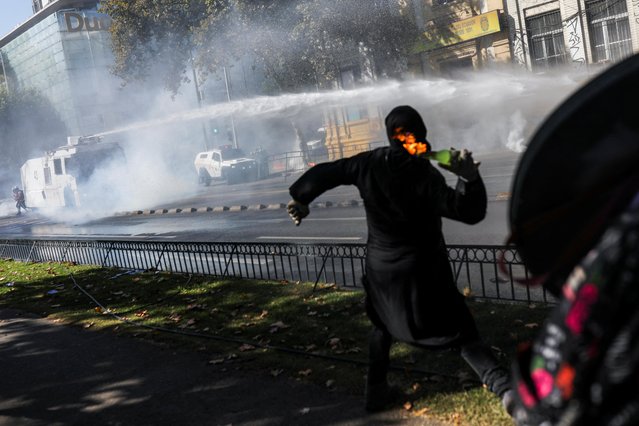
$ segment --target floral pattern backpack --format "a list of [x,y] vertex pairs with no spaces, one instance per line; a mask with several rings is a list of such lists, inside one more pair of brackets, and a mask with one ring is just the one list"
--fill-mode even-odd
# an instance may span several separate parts
[[630,206],[603,235],[597,244],[574,269],[562,287],[559,302],[532,343],[520,348],[514,368],[515,385],[520,404],[527,416],[518,420],[519,425],[639,425],[639,195]]

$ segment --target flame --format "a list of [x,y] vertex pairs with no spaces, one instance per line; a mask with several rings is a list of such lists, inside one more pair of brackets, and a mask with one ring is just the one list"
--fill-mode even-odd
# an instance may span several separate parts
[[395,132],[392,138],[402,143],[402,146],[412,155],[420,155],[425,153],[428,151],[428,147],[425,143],[416,141],[414,134],[410,132],[403,132],[403,127],[395,128]]

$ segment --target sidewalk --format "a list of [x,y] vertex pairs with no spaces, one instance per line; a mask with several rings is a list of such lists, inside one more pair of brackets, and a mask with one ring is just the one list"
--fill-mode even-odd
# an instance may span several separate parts
[[43,425],[257,425],[434,425],[438,423],[410,417],[401,409],[370,415],[363,410],[363,398],[331,392],[323,388],[280,377],[276,378],[266,375],[251,378],[246,372],[222,369],[208,364],[205,355],[194,353],[181,353],[130,338],[60,325],[19,311],[0,310],[0,425],[22,426]]

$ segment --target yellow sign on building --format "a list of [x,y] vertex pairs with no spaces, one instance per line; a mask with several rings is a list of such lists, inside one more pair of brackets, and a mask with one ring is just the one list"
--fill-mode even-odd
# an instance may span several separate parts
[[420,41],[414,50],[419,51],[431,50],[436,48],[448,46],[461,42],[473,39],[501,31],[499,22],[498,11],[495,10],[490,12],[452,23],[445,28],[441,29],[434,29],[424,33],[424,40]]

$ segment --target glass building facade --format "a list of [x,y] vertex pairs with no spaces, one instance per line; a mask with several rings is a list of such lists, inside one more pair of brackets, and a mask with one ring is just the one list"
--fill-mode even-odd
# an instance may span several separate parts
[[49,100],[65,124],[70,135],[88,135],[101,132],[112,127],[127,114],[115,105],[119,82],[108,72],[113,60],[108,29],[110,22],[108,15],[97,13],[98,1],[71,1],[59,0],[49,4],[12,32],[0,40],[1,70],[6,78],[6,87],[9,92],[14,90],[35,89]]

